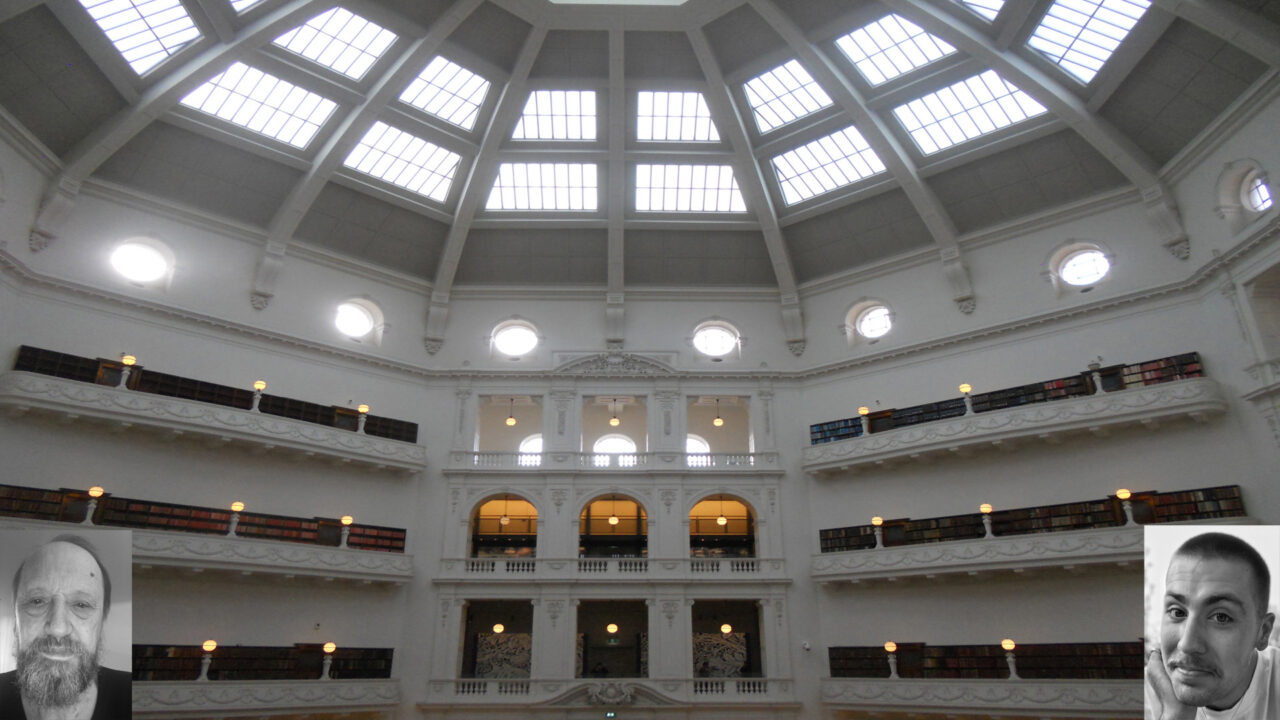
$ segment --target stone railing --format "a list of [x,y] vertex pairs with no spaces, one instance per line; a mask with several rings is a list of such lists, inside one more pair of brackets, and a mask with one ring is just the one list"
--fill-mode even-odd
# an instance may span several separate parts
[[314,713],[339,713],[385,712],[394,710],[400,701],[399,681],[395,679],[326,680],[195,681],[133,682],[133,718],[217,717],[248,715],[259,717],[278,715],[310,715]]
[[438,574],[433,578],[437,582],[511,581],[525,582],[532,581],[598,580],[621,581],[703,581],[707,580],[752,581],[786,580],[785,563],[780,559],[734,558],[683,558],[667,559],[645,558],[577,558],[573,559],[511,558],[442,559]]
[[434,680],[428,683],[428,700],[418,708],[425,711],[445,705],[518,704],[541,704],[566,707],[583,706],[614,706],[671,704],[690,705],[720,703],[750,703],[755,704],[788,703],[793,701],[792,682],[787,680],[756,678],[638,679],[615,679],[581,678],[566,680],[485,679]]
[[1143,684],[1136,680],[1010,680],[894,679],[828,678],[821,681],[821,700],[829,710],[845,710],[875,713],[907,712],[945,715],[975,713],[1039,717],[1059,713],[1065,716],[1115,719],[1124,718],[1141,718],[1143,713]]
[[933,454],[963,454],[983,448],[1011,449],[1020,441],[1058,442],[1063,434],[1086,431],[1100,437],[1118,426],[1138,424],[1154,430],[1164,421],[1188,418],[1202,422],[1227,410],[1227,403],[1218,384],[1209,378],[1193,378],[1154,385],[967,415],[951,419],[877,432],[854,438],[805,447],[803,451],[803,468],[810,473],[842,472],[883,467],[899,462],[926,460]]
[[305,576],[396,584],[409,582],[413,576],[412,557],[401,553],[374,552],[289,542],[254,540],[220,535],[144,530],[103,526],[69,525],[61,522],[0,517],[0,529],[38,528],[71,531],[78,527],[132,531],[132,561],[135,566],[148,567],[164,566],[200,570],[223,570],[244,573],[260,573],[287,576]]
[[174,438],[185,437],[200,439],[215,447],[239,444],[264,452],[285,452],[304,457],[319,457],[363,467],[410,472],[424,470],[427,450],[423,446],[251,411],[25,372],[11,371],[0,375],[0,404],[13,416],[35,411],[53,414],[68,422],[83,418],[104,422],[119,429],[148,429]]
[[781,472],[777,453],[701,453],[697,454],[675,453],[601,453],[555,452],[534,453],[451,451],[447,471],[487,471],[622,472],[737,473],[763,471]]

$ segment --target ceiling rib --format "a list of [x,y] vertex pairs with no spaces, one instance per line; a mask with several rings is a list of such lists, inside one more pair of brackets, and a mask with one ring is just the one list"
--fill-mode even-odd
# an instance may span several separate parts
[[606,347],[611,350],[623,348],[625,340],[625,310],[624,301],[625,279],[625,239],[624,228],[626,189],[626,106],[627,92],[625,86],[625,33],[620,25],[609,30],[609,89],[608,106],[609,160],[607,200],[608,213],[607,246]]
[[255,271],[249,301],[256,310],[264,309],[274,295],[275,285],[288,245],[302,220],[339,165],[367,130],[371,123],[412,79],[448,37],[484,0],[463,0],[439,18],[422,38],[415,40],[374,84],[363,102],[346,116],[320,149],[307,172],[291,190],[269,225],[267,241]]
[[953,221],[936,195],[925,181],[904,146],[892,133],[880,116],[869,110],[861,94],[825,53],[808,40],[798,26],[782,12],[773,0],[749,0],[751,4],[782,37],[819,82],[852,119],[863,136],[902,188],[927,227],[939,250],[944,272],[950,284],[954,301],[963,313],[972,313],[976,306],[968,271],[957,241],[958,232]]
[[336,0],[292,0],[241,30],[231,42],[215,45],[162,77],[142,94],[137,102],[123,110],[77,145],[64,161],[62,169],[47,187],[29,237],[30,250],[38,251],[55,239],[62,224],[73,210],[82,183],[104,162],[141,131],[166,112],[186,94],[218,72],[232,59],[265,42],[334,4]]
[[1141,192],[1149,217],[1161,238],[1162,244],[1181,260],[1190,256],[1189,242],[1172,194],[1158,178],[1158,165],[1131,140],[1110,124],[1090,111],[1084,101],[1055,79],[1012,51],[999,48],[987,37],[960,20],[953,12],[963,11],[948,0],[880,0],[885,5],[964,52],[984,62],[1006,79],[1031,96],[1055,114],[1106,158]]
[[8,2],[0,3],[0,24],[12,18],[36,7],[43,4],[45,0],[11,0]]
[[1232,3],[1219,0],[1154,0],[1155,5],[1186,20],[1215,35],[1273,67],[1280,67],[1280,27],[1264,18]]
[[528,35],[509,79],[499,99],[483,136],[483,141],[464,184],[437,271],[427,312],[424,345],[430,355],[442,348],[449,309],[449,298],[462,253],[477,212],[496,176],[499,152],[523,109],[528,90],[528,77],[547,34],[546,25],[535,25]]
[[733,149],[735,176],[749,208],[754,208],[777,281],[780,294],[782,324],[788,348],[796,356],[803,354],[806,343],[804,325],[793,268],[770,195],[766,190],[760,167],[752,153],[743,115],[737,108],[703,30],[698,27],[689,29],[687,34],[707,83],[707,101],[713,117],[719,120],[720,130]]
[[231,43],[235,38],[235,29],[233,23],[235,12],[227,2],[219,2],[215,0],[195,0],[195,4],[200,8],[217,38],[220,43]]

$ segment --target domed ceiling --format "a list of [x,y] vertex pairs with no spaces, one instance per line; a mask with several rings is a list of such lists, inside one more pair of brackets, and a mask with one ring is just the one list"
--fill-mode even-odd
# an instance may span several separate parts
[[1164,181],[1170,165],[1276,64],[1280,3],[1258,0],[1195,2],[1128,0],[693,0],[627,4],[528,0],[18,0],[0,25],[0,97],[12,136],[24,134],[48,152],[53,179],[32,235],[35,244],[56,238],[58,218],[84,189],[187,208],[265,243],[254,304],[269,302],[273,276],[291,253],[334,255],[421,280],[440,304],[456,285],[595,286],[619,297],[627,289],[660,286],[756,286],[778,291],[785,309],[801,289],[904,254],[935,253],[961,310],[973,309],[962,241],[1103,196],[1141,198],[1172,251],[1182,252],[1180,221]]

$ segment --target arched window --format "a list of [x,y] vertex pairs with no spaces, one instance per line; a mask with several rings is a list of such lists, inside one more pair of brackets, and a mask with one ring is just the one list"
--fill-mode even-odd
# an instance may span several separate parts
[[610,434],[600,437],[594,444],[592,450],[594,454],[593,463],[595,467],[634,467],[637,462],[637,450],[635,442],[626,436],[618,434]]
[[708,467],[711,463],[711,449],[709,443],[703,438],[694,434],[689,434],[686,439],[686,459],[688,467]]
[[537,525],[537,510],[531,503],[517,495],[503,494],[489,498],[476,507],[471,519],[471,557],[533,557],[536,551]]
[[541,434],[535,434],[529,436],[522,440],[518,447],[518,465],[522,467],[536,467],[541,465],[543,446],[543,438]]
[[740,500],[732,496],[720,494],[707,497],[695,504],[690,513],[690,551],[692,557],[754,557],[756,552],[755,527],[754,517],[750,508]]
[[611,494],[596,498],[585,506],[579,518],[580,557],[645,557],[647,553],[647,517],[643,507],[633,499],[622,495]]

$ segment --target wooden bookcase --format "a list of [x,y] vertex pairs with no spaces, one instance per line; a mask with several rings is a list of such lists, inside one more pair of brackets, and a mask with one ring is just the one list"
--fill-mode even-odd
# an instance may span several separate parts
[[[1134,679],[1142,677],[1144,665],[1142,642],[1116,643],[1019,644],[1014,651],[1018,676],[1024,679]],[[1010,677],[1005,651],[997,644],[932,646],[924,643],[900,643],[896,652],[898,673],[901,678],[935,679],[1004,679]],[[882,646],[832,647],[828,649],[830,677],[886,678],[890,675],[887,653]]]
[[810,444],[815,445],[862,436],[863,432],[863,424],[861,416],[810,425]]
[[[321,644],[298,644],[291,647],[221,646],[214,651],[208,675],[210,680],[317,680],[322,673],[324,654]],[[135,645],[133,652],[133,681],[191,681],[198,677],[204,652],[200,646]],[[329,675],[335,679],[382,679],[391,677],[393,648],[339,648],[334,652]]]

